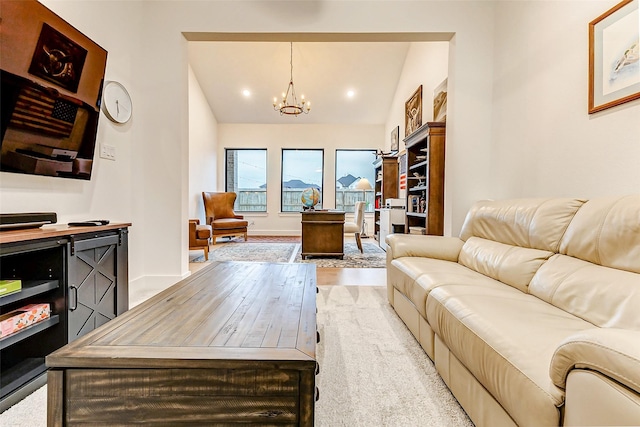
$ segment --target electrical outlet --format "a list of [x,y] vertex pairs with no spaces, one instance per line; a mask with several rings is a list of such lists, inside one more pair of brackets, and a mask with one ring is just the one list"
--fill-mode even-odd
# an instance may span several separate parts
[[115,146],[113,146],[105,144],[100,144],[100,157],[105,159],[112,160],[116,160]]

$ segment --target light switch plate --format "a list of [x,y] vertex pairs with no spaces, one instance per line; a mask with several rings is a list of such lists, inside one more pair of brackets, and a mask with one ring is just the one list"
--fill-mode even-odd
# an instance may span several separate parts
[[116,158],[115,147],[107,144],[101,144],[100,147],[100,157],[105,159],[112,160],[116,160]]

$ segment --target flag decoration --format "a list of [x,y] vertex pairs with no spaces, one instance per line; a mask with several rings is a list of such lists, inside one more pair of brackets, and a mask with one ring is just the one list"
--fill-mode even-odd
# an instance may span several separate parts
[[78,110],[78,106],[62,98],[55,98],[43,90],[31,87],[23,87],[20,92],[9,125],[15,127],[40,133],[44,133],[53,137],[66,138],[70,136],[76,117]]

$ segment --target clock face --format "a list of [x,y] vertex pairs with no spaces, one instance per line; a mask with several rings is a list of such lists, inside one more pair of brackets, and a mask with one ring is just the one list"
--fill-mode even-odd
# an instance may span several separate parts
[[117,123],[126,123],[131,118],[132,112],[132,104],[131,99],[126,89],[119,83],[115,81],[107,81],[104,86],[102,108],[106,116],[111,120]]

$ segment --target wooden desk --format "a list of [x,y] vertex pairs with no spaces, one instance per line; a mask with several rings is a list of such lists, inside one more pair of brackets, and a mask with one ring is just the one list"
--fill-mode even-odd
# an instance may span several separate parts
[[302,212],[302,247],[301,256],[303,260],[310,256],[336,256],[343,260],[344,254],[344,232],[345,212],[341,211],[318,211],[308,210]]
[[315,397],[316,293],[315,264],[294,264],[225,262],[210,265],[89,334],[48,356],[48,427],[91,423],[102,425],[130,425],[143,421],[148,425],[181,425],[185,423],[208,425],[235,423],[313,426]]

